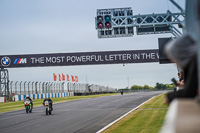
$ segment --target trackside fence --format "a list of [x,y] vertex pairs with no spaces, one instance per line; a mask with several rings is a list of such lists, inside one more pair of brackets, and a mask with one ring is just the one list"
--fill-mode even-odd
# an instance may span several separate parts
[[9,97],[9,100],[19,101],[24,99],[25,96],[28,95],[34,99],[42,99],[48,96],[49,97],[53,98],[56,97],[64,97],[68,96],[85,95],[97,94],[108,93],[115,93],[117,89],[109,87],[98,85],[96,85],[92,84],[92,85],[81,83],[76,83],[56,82],[49,82],[21,81],[10,81],[8,84],[9,91],[8,92],[3,90],[0,93],[0,97]]

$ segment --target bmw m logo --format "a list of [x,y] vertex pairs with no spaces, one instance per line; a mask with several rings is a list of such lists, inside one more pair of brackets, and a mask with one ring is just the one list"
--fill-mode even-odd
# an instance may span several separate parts
[[13,64],[26,64],[27,63],[27,59],[25,58],[16,58]]
[[11,62],[10,58],[8,57],[3,57],[1,60],[2,67],[3,66],[9,66]]

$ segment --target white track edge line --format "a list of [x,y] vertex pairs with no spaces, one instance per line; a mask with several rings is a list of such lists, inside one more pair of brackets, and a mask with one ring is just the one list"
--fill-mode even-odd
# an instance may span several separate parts
[[[101,133],[103,131],[117,122],[121,119],[128,115],[129,114],[133,111],[140,107],[140,106],[154,98],[155,96],[153,96],[153,97],[144,102],[138,106],[134,108],[119,118],[109,124],[103,128],[96,132],[97,133]],[[157,96],[159,95],[155,95]]]

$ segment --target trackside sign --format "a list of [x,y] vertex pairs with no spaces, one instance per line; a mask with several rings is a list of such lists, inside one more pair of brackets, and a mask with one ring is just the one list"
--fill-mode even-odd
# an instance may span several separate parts
[[1,55],[0,58],[0,68],[7,68],[28,67],[33,67],[54,66],[59,66],[80,65],[90,65],[105,64],[136,63],[137,63],[158,62],[159,60],[158,49],[154,49],[150,50],[139,50],[119,51],[111,51],[93,52],[89,52],[69,53],[63,53],[43,54],[38,54],[18,55]]

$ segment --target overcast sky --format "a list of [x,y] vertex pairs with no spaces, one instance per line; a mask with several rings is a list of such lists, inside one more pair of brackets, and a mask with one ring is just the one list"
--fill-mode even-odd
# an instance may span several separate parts
[[[132,7],[133,11],[133,15],[159,13],[166,13],[168,9],[172,12],[181,12],[167,0],[90,0],[75,0],[71,1],[67,0],[0,0],[0,55],[38,54],[57,53],[105,51],[133,50],[158,49],[158,38],[172,37],[172,34],[142,35],[135,35],[131,37],[103,39],[98,39],[95,27],[95,18],[97,9]],[[177,68],[175,64],[169,64],[161,65],[158,63],[139,63],[137,64],[128,64],[123,67],[123,64],[103,65],[70,66],[54,67],[19,68],[9,68],[10,80],[13,81],[42,81],[49,82],[53,81],[53,73],[62,74],[77,75],[79,78],[79,83],[86,83],[86,76],[88,84],[95,84],[118,88],[123,88],[134,85],[146,85],[155,86],[156,82],[165,83],[171,83],[171,78],[173,77],[177,78]],[[185,9],[185,0],[175,0],[181,7]]]

